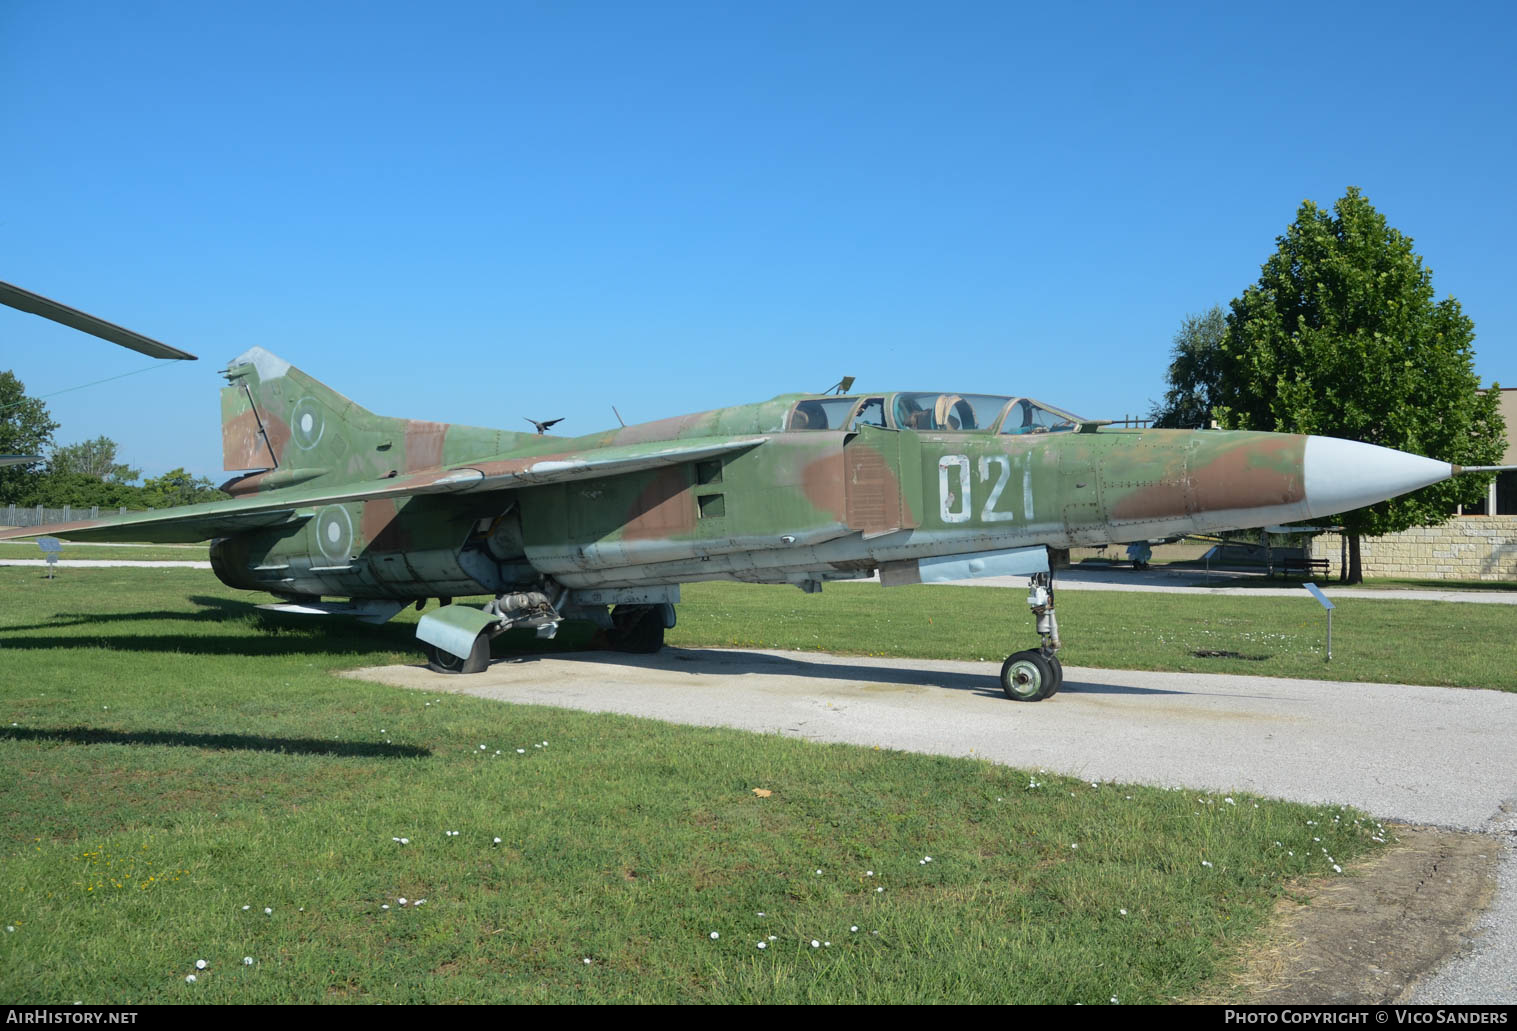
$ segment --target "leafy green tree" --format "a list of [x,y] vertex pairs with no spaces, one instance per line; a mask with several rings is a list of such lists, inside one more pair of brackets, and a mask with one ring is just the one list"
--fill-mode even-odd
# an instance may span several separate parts
[[67,505],[76,508],[88,508],[94,506],[112,510],[122,507],[137,509],[146,507],[141,500],[142,488],[126,484],[107,481],[85,473],[49,471],[31,484],[26,492],[17,499],[17,504],[29,506],[40,505],[49,508],[61,508]]
[[79,474],[92,477],[102,481],[123,484],[131,483],[140,476],[141,470],[116,462],[118,444],[109,438],[101,436],[93,440],[55,448],[49,457],[48,470],[49,474]]
[[[23,383],[10,371],[0,372],[0,455],[42,455],[52,443],[52,433],[59,425],[50,419],[45,404],[39,399],[26,397]],[[0,504],[21,503],[21,498],[41,477],[41,469],[34,465],[0,466]]]
[[[1224,427],[1318,434],[1362,441],[1465,465],[1497,464],[1505,450],[1505,433],[1495,390],[1482,392],[1473,366],[1474,325],[1451,296],[1435,302],[1431,276],[1408,237],[1392,227],[1353,186],[1329,213],[1306,200],[1261,271],[1260,280],[1232,302],[1214,401],[1216,417]],[[1348,582],[1361,582],[1360,539],[1446,521],[1460,504],[1478,504],[1491,478],[1466,475],[1365,509],[1331,517],[1344,526],[1349,542]]]
[[1220,306],[1215,306],[1201,315],[1187,315],[1173,339],[1172,360],[1165,377],[1169,387],[1162,401],[1152,406],[1150,413],[1154,427],[1188,429],[1207,428],[1212,424],[1215,388],[1220,376],[1220,358],[1226,330],[1226,317]]
[[143,483],[141,498],[145,507],[154,509],[228,499],[229,495],[220,491],[208,477],[192,477],[184,468],[177,468],[159,477],[147,478]]

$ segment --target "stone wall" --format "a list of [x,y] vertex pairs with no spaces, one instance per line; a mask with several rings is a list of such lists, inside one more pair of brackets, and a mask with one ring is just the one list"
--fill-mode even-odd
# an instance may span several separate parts
[[[1460,516],[1436,527],[1416,527],[1398,534],[1361,539],[1362,574],[1367,578],[1382,577],[1461,580],[1517,580],[1517,516]],[[1340,575],[1340,559],[1344,554],[1340,535],[1328,533],[1316,536],[1311,542],[1311,558],[1328,558],[1333,579]]]

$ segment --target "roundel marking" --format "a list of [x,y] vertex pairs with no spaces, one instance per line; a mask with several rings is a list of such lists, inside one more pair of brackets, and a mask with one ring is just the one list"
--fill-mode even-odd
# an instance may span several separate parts
[[317,445],[322,438],[324,430],[324,415],[321,407],[312,397],[305,397],[297,402],[292,413],[291,424],[292,436],[298,446],[304,450],[309,450]]
[[346,508],[340,505],[332,505],[319,510],[316,522],[316,537],[321,553],[328,559],[334,562],[345,562],[349,559],[353,540],[353,529],[350,516]]

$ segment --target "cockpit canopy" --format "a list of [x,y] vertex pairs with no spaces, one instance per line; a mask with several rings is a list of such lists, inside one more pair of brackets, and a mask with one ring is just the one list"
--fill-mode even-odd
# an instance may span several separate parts
[[1067,412],[1028,399],[991,395],[932,392],[904,392],[895,394],[809,398],[796,403],[787,423],[787,430],[852,430],[864,425],[895,429],[1018,434],[1074,431],[1083,420]]

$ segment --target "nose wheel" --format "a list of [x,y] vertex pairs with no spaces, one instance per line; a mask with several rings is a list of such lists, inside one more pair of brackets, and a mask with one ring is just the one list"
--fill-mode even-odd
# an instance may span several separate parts
[[1032,577],[1028,599],[1041,640],[1041,647],[1012,654],[1003,663],[1000,676],[1003,691],[1009,699],[1017,701],[1038,701],[1054,696],[1063,685],[1063,666],[1056,653],[1061,646],[1058,634],[1051,573],[1039,573]]

